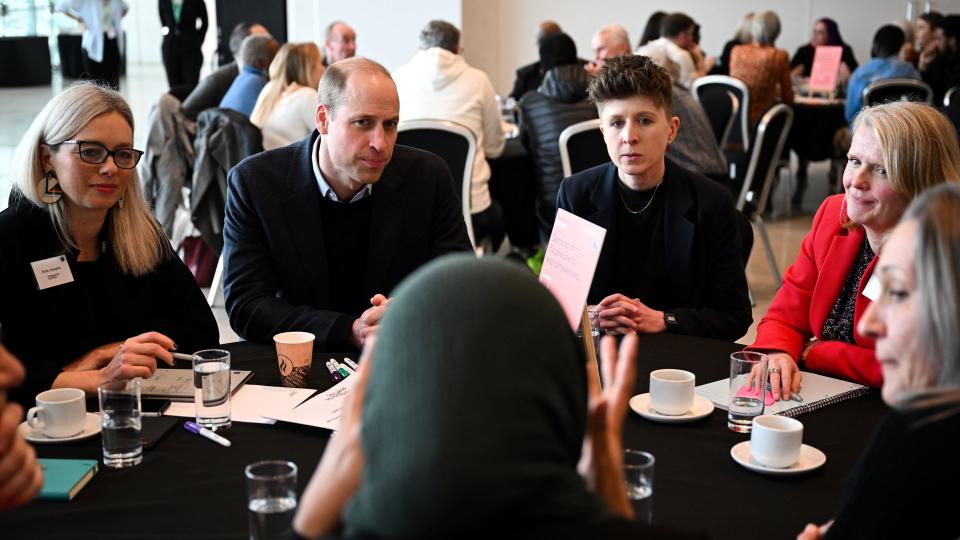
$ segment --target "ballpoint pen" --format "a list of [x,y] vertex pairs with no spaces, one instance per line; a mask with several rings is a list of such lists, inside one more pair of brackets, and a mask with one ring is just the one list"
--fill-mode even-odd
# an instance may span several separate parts
[[187,421],[184,425],[185,429],[193,433],[200,435],[213,441],[225,447],[231,447],[231,442],[225,438],[217,434],[210,430],[203,427],[192,421]]
[[[790,395],[788,399],[795,401],[799,403],[803,403],[803,400],[799,393],[795,393]],[[766,387],[767,391],[772,393],[772,389],[770,384],[768,381]]]

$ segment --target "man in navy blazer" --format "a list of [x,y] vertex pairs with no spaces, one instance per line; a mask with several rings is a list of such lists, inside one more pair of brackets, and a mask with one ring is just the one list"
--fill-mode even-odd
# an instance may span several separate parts
[[320,82],[315,133],[298,143],[247,158],[230,171],[224,230],[224,289],[226,306],[232,327],[247,340],[270,341],[275,334],[286,331],[309,331],[316,336],[315,347],[328,350],[359,349],[382,318],[388,303],[385,295],[418,266],[446,253],[471,249],[449,169],[437,155],[396,145],[399,108],[397,90],[387,70],[373,61],[353,57],[329,67]]

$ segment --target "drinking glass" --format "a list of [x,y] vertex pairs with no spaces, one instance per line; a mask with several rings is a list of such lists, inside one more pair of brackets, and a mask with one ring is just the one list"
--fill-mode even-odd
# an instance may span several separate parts
[[769,359],[767,354],[751,351],[738,351],[730,355],[730,362],[728,428],[733,431],[746,434],[751,432],[753,418],[763,414],[766,395],[766,382]]
[[141,418],[141,387],[140,378],[127,381],[116,381],[102,384],[98,388],[98,395],[101,414],[101,429],[104,465],[113,468],[131,467],[142,463]]
[[627,494],[634,508],[637,521],[648,524],[652,523],[654,472],[655,458],[651,453],[632,449],[624,449],[624,469]]
[[230,402],[231,388],[230,352],[223,350],[209,349],[196,352],[193,356],[196,420],[197,424],[213,430],[228,428],[231,424],[231,406]]
[[245,469],[248,497],[248,510],[250,540],[284,540],[290,537],[292,529],[292,521],[297,505],[296,493],[297,485],[297,467],[294,462],[282,461],[261,461],[250,464]]

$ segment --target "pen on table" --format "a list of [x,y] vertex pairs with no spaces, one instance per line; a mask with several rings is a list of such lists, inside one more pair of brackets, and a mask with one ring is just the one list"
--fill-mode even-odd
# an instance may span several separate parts
[[231,442],[225,438],[217,434],[210,430],[203,427],[192,421],[187,421],[184,425],[185,429],[193,433],[200,435],[217,443],[225,447],[231,447]]
[[172,356],[175,360],[187,361],[191,361],[192,363],[193,356],[189,354],[179,353],[175,352],[171,352]]
[[344,359],[344,363],[355,372],[356,372],[360,369],[359,368],[358,364],[350,359],[345,357]]
[[343,377],[343,378],[347,378],[354,371],[350,371],[344,364],[338,362],[334,359],[330,359],[334,366],[337,370]]
[[[799,393],[795,393],[797,394],[791,394],[788,399],[801,403],[803,403],[803,400]],[[768,382],[766,386],[768,392],[772,392],[772,389],[769,382]]]
[[337,371],[331,361],[329,361],[325,364],[330,374],[331,379],[335,382],[340,382],[344,377]]

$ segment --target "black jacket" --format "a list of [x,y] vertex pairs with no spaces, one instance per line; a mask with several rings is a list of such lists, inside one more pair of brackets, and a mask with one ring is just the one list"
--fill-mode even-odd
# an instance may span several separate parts
[[[166,30],[163,36],[162,47],[166,49],[171,48],[178,51],[191,51],[200,49],[208,28],[208,17],[204,0],[184,0],[179,23],[174,18],[171,0],[159,0],[159,14],[162,26]],[[199,20],[201,24],[198,30],[196,23]]]
[[217,107],[239,73],[239,67],[235,61],[220,67],[201,80],[197,86],[183,101],[182,110],[185,116],[192,120],[196,120],[200,113],[209,108]]
[[[661,189],[665,197],[665,215],[666,256],[664,262],[671,280],[662,284],[674,301],[667,309],[676,315],[678,326],[672,332],[733,341],[742,337],[753,321],[731,194],[726,188],[701,175],[682,168],[666,157],[666,169]],[[602,227],[607,230],[588,300],[592,305],[617,291],[612,289],[616,266],[618,207],[622,202],[616,190],[619,181],[616,167],[609,162],[564,179],[558,197],[558,206]]]
[[549,237],[556,211],[557,193],[563,177],[558,140],[561,132],[571,125],[598,117],[597,107],[586,100],[588,79],[582,67],[578,65],[557,66],[547,72],[542,83],[537,90],[524,95],[520,101],[520,119],[523,130],[523,141],[534,163],[538,194],[536,212],[542,238]]
[[[12,197],[14,203],[0,214],[0,283],[3,288],[0,304],[0,336],[4,345],[23,362],[27,373],[26,381],[12,393],[13,399],[30,406],[35,394],[49,388],[64,366],[99,346],[127,339],[149,331],[157,331],[173,339],[183,353],[217,346],[219,339],[217,323],[192,274],[174,254],[147,276],[134,277],[124,273],[117,265],[108,242],[98,261],[77,264],[75,253],[67,249],[59,239],[47,212],[21,197]],[[72,282],[39,291],[30,263],[57,256],[64,255],[74,277]]]
[[[295,330],[312,332],[316,337],[315,346],[321,350],[342,350],[328,347],[344,347],[340,330],[358,316],[330,311],[332,284],[322,230],[320,189],[313,171],[312,150],[317,131],[299,143],[265,152],[244,160],[230,172],[224,234],[224,281],[225,301],[232,327],[247,340],[269,342],[276,333]],[[436,155],[397,144],[391,160],[372,190],[372,217],[365,281],[367,298],[379,292],[387,296],[400,281],[423,264],[445,253],[472,250],[448,166]]]

